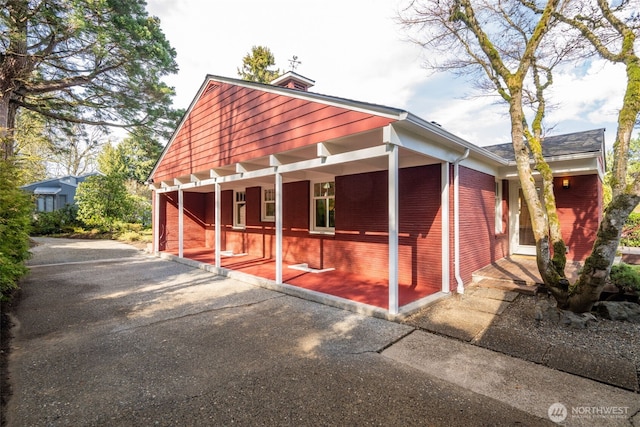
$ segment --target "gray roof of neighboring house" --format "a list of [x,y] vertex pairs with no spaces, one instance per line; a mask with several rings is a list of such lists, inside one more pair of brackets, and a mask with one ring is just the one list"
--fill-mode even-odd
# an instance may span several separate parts
[[[544,157],[553,157],[586,153],[593,153],[602,152],[604,155],[604,128],[590,130],[560,135],[552,136],[548,136],[543,139],[542,145]],[[482,147],[489,151],[509,161],[515,161],[515,156],[512,143],[510,143]]]
[[[20,187],[21,188],[28,191],[33,191],[37,188],[58,188],[63,185],[75,187],[81,182],[82,182],[88,177],[99,174],[97,172],[91,172],[86,174],[78,176],[67,175],[62,177],[52,178],[40,181],[27,184]],[[53,194],[51,193],[45,193],[48,194]]]

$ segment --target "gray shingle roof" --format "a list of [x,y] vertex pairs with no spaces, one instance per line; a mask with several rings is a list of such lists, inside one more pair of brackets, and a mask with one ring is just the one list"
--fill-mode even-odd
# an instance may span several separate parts
[[[561,135],[551,136],[545,137],[542,144],[544,157],[553,157],[586,153],[594,153],[602,151],[604,146],[604,128],[590,130]],[[514,161],[515,157],[512,144],[508,143],[482,147],[507,160]]]

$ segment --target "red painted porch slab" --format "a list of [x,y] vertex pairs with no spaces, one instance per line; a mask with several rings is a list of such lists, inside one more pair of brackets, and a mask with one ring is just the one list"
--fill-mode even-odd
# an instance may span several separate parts
[[[374,281],[356,274],[351,274],[338,271],[329,271],[322,273],[309,273],[289,268],[285,265],[283,269],[283,282],[298,287],[382,308],[387,310],[389,301],[388,281]],[[275,261],[272,259],[255,257],[244,255],[243,256],[221,257],[222,267],[275,281]],[[400,307],[440,291],[439,285],[414,287],[404,284],[399,284],[399,301]],[[210,248],[198,248],[184,249],[184,257],[190,259],[209,264],[214,264],[214,251]],[[176,251],[167,252],[177,255]]]

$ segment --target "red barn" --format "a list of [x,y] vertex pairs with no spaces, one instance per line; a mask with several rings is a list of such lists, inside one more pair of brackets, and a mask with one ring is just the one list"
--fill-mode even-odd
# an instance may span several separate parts
[[[480,147],[404,110],[312,93],[307,90],[314,82],[290,71],[269,85],[208,75],[149,177],[154,196],[154,252],[207,264],[217,274],[240,274],[269,287],[350,308],[377,307],[392,315],[413,309],[434,298],[453,291],[461,292],[474,271],[513,253],[531,254],[535,249],[526,207],[520,199],[518,178],[510,144],[490,147]],[[558,208],[571,259],[583,260],[590,250],[602,213],[602,194],[604,129],[546,138],[545,153],[556,175]]]

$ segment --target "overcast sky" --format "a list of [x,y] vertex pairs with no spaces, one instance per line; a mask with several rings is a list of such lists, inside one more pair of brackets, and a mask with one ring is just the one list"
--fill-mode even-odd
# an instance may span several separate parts
[[[445,74],[433,74],[422,67],[423,50],[405,40],[405,34],[395,21],[397,0],[330,0],[316,1],[270,0],[147,0],[149,13],[160,18],[163,31],[176,51],[180,72],[166,81],[176,89],[175,108],[187,108],[208,74],[236,78],[244,56],[256,45],[267,46],[275,56],[277,69],[289,70],[289,61],[295,54],[301,63],[295,72],[316,81],[313,92],[404,109],[429,121],[435,121],[451,132],[477,145],[488,145],[509,142],[509,126],[505,105],[495,105],[491,98],[467,98],[473,88],[462,79],[455,79]],[[597,61],[554,75],[552,100],[557,108],[548,114],[546,123],[553,135],[605,127],[606,145],[611,145],[615,136],[617,111],[621,105],[625,79],[624,68]]]

